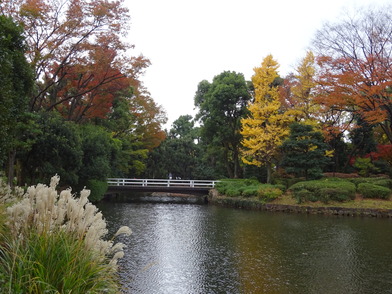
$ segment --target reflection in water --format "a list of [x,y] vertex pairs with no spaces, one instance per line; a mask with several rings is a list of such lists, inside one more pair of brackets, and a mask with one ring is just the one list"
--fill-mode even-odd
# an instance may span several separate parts
[[112,232],[122,225],[129,225],[133,231],[131,237],[121,240],[128,245],[125,258],[120,262],[121,278],[125,293],[392,293],[392,221],[387,219],[353,218],[299,215],[236,210],[203,205],[130,203],[104,203],[100,206]]

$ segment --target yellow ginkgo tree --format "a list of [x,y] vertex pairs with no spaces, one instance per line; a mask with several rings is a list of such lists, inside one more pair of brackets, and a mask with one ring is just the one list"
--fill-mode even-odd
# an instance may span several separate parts
[[273,165],[279,153],[279,147],[283,141],[289,134],[289,124],[291,120],[289,115],[281,111],[281,107],[279,91],[275,82],[278,77],[278,63],[274,60],[272,55],[268,55],[263,61],[260,67],[254,69],[255,74],[252,77],[252,82],[254,86],[254,101],[247,106],[250,113],[248,117],[241,120],[242,125],[242,129],[241,133],[243,137],[242,144],[242,159],[244,163],[252,165],[267,167],[267,183],[271,182],[271,178]]

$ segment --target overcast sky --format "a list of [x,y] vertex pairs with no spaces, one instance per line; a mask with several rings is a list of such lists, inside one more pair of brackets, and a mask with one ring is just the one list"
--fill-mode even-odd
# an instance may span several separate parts
[[128,39],[135,47],[133,55],[142,54],[151,60],[151,64],[142,79],[152,97],[166,112],[169,120],[165,128],[170,128],[173,121],[181,115],[195,114],[193,99],[199,83],[204,79],[211,82],[213,77],[227,70],[245,74],[245,79],[250,80],[255,67],[259,67],[264,57],[271,53],[280,65],[279,73],[283,77],[294,69],[300,60],[305,56],[315,32],[327,21],[333,21],[340,17],[344,9],[353,10],[363,7],[392,4],[392,0],[283,0],[277,1],[253,0],[124,0],[130,11],[132,21]]

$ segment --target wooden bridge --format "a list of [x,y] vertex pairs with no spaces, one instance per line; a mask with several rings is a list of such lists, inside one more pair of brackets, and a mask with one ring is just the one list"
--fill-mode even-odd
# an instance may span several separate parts
[[210,180],[189,180],[167,179],[138,179],[116,178],[110,178],[107,180],[108,186],[108,192],[123,192],[127,191],[144,192],[162,192],[185,193],[208,193],[209,190],[214,188],[218,181]]

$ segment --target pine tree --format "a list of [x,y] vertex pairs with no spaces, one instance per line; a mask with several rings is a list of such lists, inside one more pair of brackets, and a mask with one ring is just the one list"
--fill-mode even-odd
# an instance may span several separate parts
[[328,146],[324,141],[322,133],[316,130],[310,125],[296,123],[290,124],[290,134],[289,138],[285,140],[281,146],[281,149],[284,154],[282,162],[282,165],[288,173],[293,173],[297,176],[304,176],[306,180],[310,178],[313,179],[321,177],[323,169],[331,160],[326,155]]

